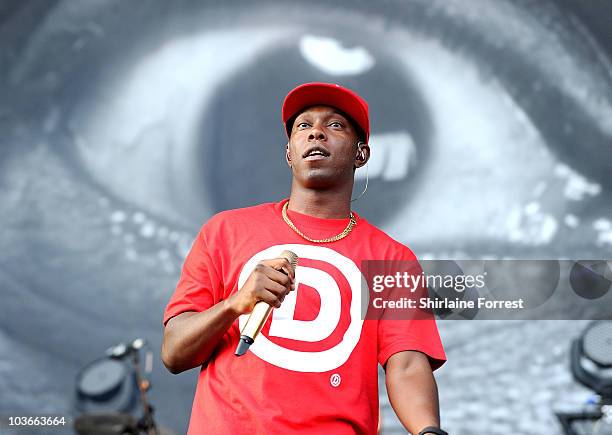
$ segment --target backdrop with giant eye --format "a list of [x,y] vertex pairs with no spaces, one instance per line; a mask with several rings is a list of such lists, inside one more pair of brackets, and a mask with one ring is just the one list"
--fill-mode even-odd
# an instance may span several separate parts
[[[143,336],[157,352],[162,342],[161,314],[178,278],[182,262],[200,225],[217,211],[279,200],[289,194],[290,173],[284,161],[286,138],[279,116],[283,96],[296,85],[308,81],[336,82],[358,91],[369,102],[372,128],[368,191],[352,208],[426,259],[461,258],[608,259],[612,252],[612,30],[612,4],[601,0],[491,1],[389,0],[383,2],[267,1],[263,2],[163,1],[38,2],[12,0],[0,4],[0,134],[0,293],[0,414],[74,414],[76,373],[113,345]],[[454,322],[441,320],[438,324],[450,362],[437,371],[443,425],[452,433],[474,433],[494,425],[500,433],[544,432],[557,425],[552,410],[561,402],[579,403],[589,391],[575,382],[567,369],[570,338],[580,335],[587,321],[520,321]],[[156,420],[180,433],[186,430],[197,372],[171,376],[156,358],[150,377]],[[401,431],[380,382],[384,434]],[[355,196],[364,188],[365,168],[356,172]],[[492,381],[484,392],[478,382],[485,377]]]

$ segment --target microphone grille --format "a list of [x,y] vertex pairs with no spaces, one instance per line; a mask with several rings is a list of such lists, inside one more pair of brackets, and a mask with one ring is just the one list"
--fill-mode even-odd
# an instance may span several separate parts
[[281,253],[280,257],[282,258],[286,258],[294,269],[297,265],[298,260],[298,256],[294,252],[287,250],[286,250]]

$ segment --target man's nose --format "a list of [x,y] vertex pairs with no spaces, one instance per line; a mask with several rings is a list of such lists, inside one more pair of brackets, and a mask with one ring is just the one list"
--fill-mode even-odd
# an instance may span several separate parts
[[311,128],[308,138],[310,140],[326,140],[326,137],[324,132],[323,129],[316,125]]

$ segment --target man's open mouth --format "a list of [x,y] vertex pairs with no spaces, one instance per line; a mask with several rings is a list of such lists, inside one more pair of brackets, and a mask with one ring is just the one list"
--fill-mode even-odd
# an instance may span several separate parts
[[329,157],[330,153],[324,148],[319,146],[316,146],[309,149],[305,152],[303,156],[305,160],[316,160],[323,159],[327,157]]

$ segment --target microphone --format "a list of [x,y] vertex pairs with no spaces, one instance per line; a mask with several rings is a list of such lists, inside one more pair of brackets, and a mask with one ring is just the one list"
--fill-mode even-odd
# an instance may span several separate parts
[[[245,354],[261,330],[273,308],[272,306],[263,301],[259,301],[255,305],[246,322],[242,330],[239,342],[235,352],[235,356],[241,356]],[[279,258],[284,258],[288,260],[295,271],[296,265],[297,267],[298,256],[293,252],[286,250],[279,255]],[[282,269],[281,272],[286,274]]]

